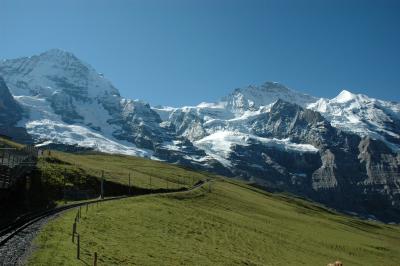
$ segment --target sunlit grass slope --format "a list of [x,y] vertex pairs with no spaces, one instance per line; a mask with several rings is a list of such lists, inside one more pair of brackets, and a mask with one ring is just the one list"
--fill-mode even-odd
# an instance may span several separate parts
[[0,136],[0,148],[8,147],[15,148],[22,148],[24,145],[17,143],[13,141]]
[[[53,185],[62,186],[64,181],[64,176],[72,176],[76,177],[74,181],[78,183],[83,182],[88,178],[95,178],[100,179],[103,173],[106,180],[126,185],[129,183],[129,174],[131,177],[131,185],[142,188],[149,188],[153,189],[162,188],[174,188],[189,187],[201,180],[205,180],[211,175],[189,170],[179,166],[173,165],[144,158],[121,155],[115,155],[99,153],[71,153],[56,151],[46,151],[44,157],[39,158],[38,165],[39,171],[44,182],[49,182]],[[0,148],[6,147],[15,148],[22,148],[24,145],[12,141],[0,136]]]
[[69,211],[46,225],[35,241],[34,252],[29,259],[29,265],[92,265],[94,251],[99,255],[99,265],[324,265],[339,258],[346,265],[399,265],[400,257],[400,227],[363,221],[338,214],[313,203],[281,195],[274,195],[260,191],[246,185],[225,180],[212,182],[210,193],[208,184],[191,191],[164,195],[150,195],[103,203],[98,206],[92,206],[87,214],[83,211],[83,218],[78,225],[78,232],[81,236],[82,260],[76,260],[76,245],[71,242],[71,230],[76,211]]
[[[201,180],[207,179],[207,175],[197,172],[188,170],[182,167],[143,158],[120,155],[113,155],[97,153],[86,153],[80,154],[51,151],[50,156],[46,153],[45,157],[40,159],[38,165],[45,178],[54,180],[51,182],[62,183],[64,175],[78,177],[83,181],[88,177],[93,178],[101,179],[103,171],[106,180],[127,185],[129,182],[129,174],[131,177],[131,185],[136,187],[157,189],[158,188],[172,188],[189,187]],[[75,182],[80,181],[75,178]]]

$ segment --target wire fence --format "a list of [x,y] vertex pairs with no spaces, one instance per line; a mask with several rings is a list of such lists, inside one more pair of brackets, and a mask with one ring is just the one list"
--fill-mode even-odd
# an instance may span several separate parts
[[[69,229],[71,233],[70,238],[73,244],[76,249],[75,258],[80,261],[87,265],[92,265],[97,266],[99,258],[103,255],[103,256],[107,255],[107,250],[102,250],[103,254],[101,254],[96,251],[94,251],[94,247],[91,242],[85,240],[83,232],[80,227],[84,227],[83,223],[85,219],[90,217],[90,215],[97,215],[95,209],[101,207],[104,202],[102,196],[101,198],[102,200],[94,202],[88,202],[84,205],[77,208],[71,228]],[[210,178],[205,180],[200,180],[195,184],[193,184],[189,189],[194,189],[201,186],[208,184],[204,189],[209,193],[211,193],[211,182]],[[157,194],[162,192],[158,192],[156,191],[151,194]],[[334,263],[334,266],[342,266],[342,264],[338,265]]]

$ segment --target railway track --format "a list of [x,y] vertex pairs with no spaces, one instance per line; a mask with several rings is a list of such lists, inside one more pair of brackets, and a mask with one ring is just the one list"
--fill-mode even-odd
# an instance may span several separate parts
[[0,229],[0,247],[4,246],[7,242],[20,232],[29,226],[43,219],[54,215],[63,211],[94,203],[120,199],[129,197],[131,196],[121,196],[117,197],[102,199],[95,200],[67,205],[44,211],[30,214],[23,216],[20,218]]
[[[123,196],[113,197],[111,198],[99,199],[62,206],[52,209],[40,212],[30,214],[23,216],[15,221],[0,229],[0,249],[4,246],[13,238],[26,228],[46,218],[67,210],[75,208],[89,204],[93,204],[99,202],[103,202],[122,199],[125,198],[139,196],[139,195],[129,196],[125,195]],[[159,192],[154,192],[146,195],[154,194],[158,194],[173,193],[183,191],[188,191],[193,190],[211,181],[207,180],[205,181],[200,181],[192,187],[188,189],[182,190],[165,191]]]

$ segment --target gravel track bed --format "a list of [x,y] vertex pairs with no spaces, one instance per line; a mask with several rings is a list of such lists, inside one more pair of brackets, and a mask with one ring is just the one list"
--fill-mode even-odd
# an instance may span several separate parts
[[0,247],[0,265],[4,266],[19,265],[25,265],[26,260],[31,252],[33,247],[32,242],[39,232],[42,227],[49,221],[58,217],[58,216],[64,212],[60,212],[50,216],[43,218],[24,229],[18,233],[11,239],[5,243],[5,245]]

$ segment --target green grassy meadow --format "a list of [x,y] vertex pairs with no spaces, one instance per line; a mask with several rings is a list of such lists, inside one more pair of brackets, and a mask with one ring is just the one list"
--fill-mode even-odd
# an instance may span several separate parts
[[[101,179],[103,170],[106,180],[127,186],[130,173],[132,186],[149,189],[191,187],[200,180],[213,180],[191,191],[140,196],[90,205],[88,212],[83,209],[82,218],[78,224],[78,232],[81,237],[81,259],[76,259],[76,244],[71,242],[72,226],[77,210],[67,211],[45,225],[34,241],[34,247],[27,261],[28,265],[92,265],[94,251],[98,254],[98,265],[325,265],[338,259],[343,261],[345,265],[400,265],[400,226],[364,221],[337,213],[320,205],[287,195],[267,193],[244,183],[201,172],[197,172],[178,166],[136,157],[95,153],[69,153],[53,151],[39,159],[36,175],[38,184],[32,192],[36,198],[39,191],[55,202],[63,185],[78,186]],[[7,140],[0,140],[6,146],[19,145]]]
[[44,180],[61,186],[63,181],[64,176],[73,177],[73,183],[83,182],[89,178],[101,179],[104,172],[104,179],[112,182],[127,185],[129,184],[129,174],[131,178],[131,185],[136,187],[149,189],[190,187],[200,180],[205,180],[208,176],[204,173],[191,171],[179,166],[169,164],[148,159],[136,157],[120,155],[113,155],[98,153],[85,153],[79,154],[51,151],[51,154],[45,156],[39,160],[38,166],[42,175]]
[[81,239],[81,260],[76,259],[76,245],[71,242],[71,228],[77,210],[69,211],[45,225],[35,240],[34,251],[28,259],[28,265],[92,265],[94,252],[98,253],[99,258],[98,265],[324,265],[337,259],[343,260],[344,265],[399,265],[400,257],[400,227],[374,222],[368,222],[342,215],[316,204],[284,195],[267,193],[241,183],[222,179],[211,181],[211,192],[208,184],[190,191],[159,195],[149,195],[102,203],[98,206],[91,206],[87,214],[83,211],[83,217],[77,226]]
[[[24,180],[18,184],[16,189],[9,201],[0,204],[0,210],[7,210],[6,215],[0,215],[0,224],[4,224],[28,212],[36,211],[68,203],[98,197],[100,193],[100,181],[104,175],[106,182],[104,187],[106,196],[115,196],[129,193],[129,176],[133,194],[138,193],[143,195],[144,190],[148,192],[159,189],[170,189],[177,190],[190,187],[202,180],[208,179],[211,175],[206,173],[191,171],[183,167],[149,159],[120,155],[113,155],[95,152],[70,153],[52,150],[46,152],[38,160],[36,170],[30,173],[31,183],[29,191],[26,191]],[[22,148],[24,145],[0,137],[0,147]],[[64,191],[88,191],[87,196],[70,197],[68,201],[64,201]],[[25,202],[28,197],[30,205],[26,207]]]
[[7,139],[3,137],[0,137],[0,148],[6,147],[13,148],[22,148],[24,145],[17,143],[11,140]]

